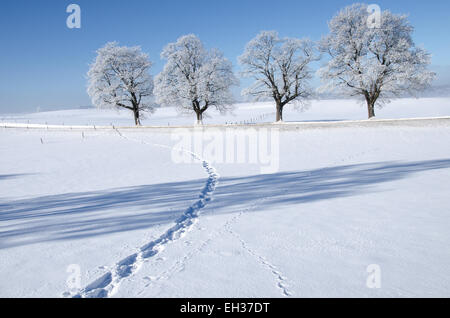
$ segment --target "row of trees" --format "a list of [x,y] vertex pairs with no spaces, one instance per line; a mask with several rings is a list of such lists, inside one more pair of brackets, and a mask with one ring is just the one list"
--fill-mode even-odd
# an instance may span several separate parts
[[[243,69],[242,76],[255,79],[253,85],[243,91],[243,95],[251,96],[256,100],[272,98],[276,105],[276,121],[283,121],[283,108],[289,104],[302,104],[313,96],[314,91],[309,84],[313,74],[310,65],[324,54],[329,57],[328,61],[318,72],[324,83],[319,90],[323,92],[336,92],[349,96],[359,96],[366,102],[369,118],[375,117],[375,105],[381,106],[391,98],[406,93],[415,94],[429,86],[435,75],[427,69],[431,59],[430,54],[415,45],[412,39],[413,28],[404,15],[396,15],[387,10],[381,13],[379,26],[373,27],[368,23],[369,15],[367,4],[355,4],[340,11],[329,23],[330,33],[317,43],[306,39],[280,38],[275,31],[263,31],[247,44],[244,53],[238,59]],[[167,45],[160,56],[167,61],[162,72],[153,79],[148,72],[152,65],[147,54],[143,53],[139,47],[122,47],[113,42],[98,50],[98,54],[88,73],[89,82],[88,93],[97,107],[114,107],[128,109],[133,112],[136,125],[140,125],[140,120],[143,111],[153,112],[156,105],[178,105],[181,110],[196,113],[198,123],[202,123],[204,113],[212,107],[223,113],[231,109],[233,103],[232,86],[239,84],[232,70],[232,65],[219,50],[207,50],[196,35],[186,35]]]

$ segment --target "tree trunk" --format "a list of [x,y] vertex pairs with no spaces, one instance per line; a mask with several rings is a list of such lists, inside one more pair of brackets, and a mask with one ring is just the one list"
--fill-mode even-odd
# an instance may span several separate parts
[[375,117],[375,104],[378,96],[373,96],[375,95],[368,93],[370,92],[366,92],[364,93],[367,105],[368,111],[368,118],[370,119],[374,117]]
[[280,102],[277,101],[276,104],[276,121],[278,122],[282,122],[283,120],[283,107]]
[[203,125],[203,112],[199,111],[196,112],[197,118],[197,125]]
[[137,126],[141,126],[140,118],[140,114],[138,109],[134,109],[133,114],[134,112],[135,125]]
[[139,105],[136,95],[134,92],[130,92],[131,94],[132,99],[131,100],[132,106],[132,110],[134,114],[135,124],[137,126],[141,126],[140,118]]
[[368,118],[370,119],[375,117],[375,102],[371,101],[369,101],[367,102],[368,112]]

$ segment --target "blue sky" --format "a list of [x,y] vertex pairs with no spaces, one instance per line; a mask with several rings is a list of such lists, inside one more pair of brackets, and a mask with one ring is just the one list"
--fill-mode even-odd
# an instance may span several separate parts
[[[124,45],[141,45],[154,63],[151,73],[155,76],[162,68],[164,62],[160,60],[159,54],[164,46],[184,34],[193,33],[200,37],[207,47],[218,47],[233,63],[238,72],[237,58],[242,52],[246,43],[261,30],[278,30],[281,36],[308,37],[316,41],[327,32],[327,22],[339,9],[358,1],[328,0],[226,0],[168,0],[164,1],[146,0],[33,0],[2,0],[0,14],[0,35],[2,46],[0,53],[0,113],[34,111],[38,107],[49,109],[76,107],[91,104],[86,92],[86,72],[95,55],[95,50],[109,41],[117,41]],[[413,1],[399,0],[384,1],[378,0],[368,3],[376,3],[383,9],[388,9],[395,13],[405,13],[410,15],[410,20],[416,29],[414,36],[416,43],[425,47],[433,56],[433,68],[439,72],[439,84],[450,84],[450,18],[450,0]],[[68,29],[66,25],[66,7],[72,3],[80,5],[82,12],[82,29]]]

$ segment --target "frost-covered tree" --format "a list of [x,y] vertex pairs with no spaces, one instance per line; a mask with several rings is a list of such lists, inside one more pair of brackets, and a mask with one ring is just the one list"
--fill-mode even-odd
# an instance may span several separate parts
[[355,4],[340,11],[329,23],[330,34],[323,38],[320,44],[321,50],[330,56],[330,61],[318,71],[324,83],[320,91],[335,91],[350,96],[359,96],[367,103],[369,119],[375,116],[375,105],[380,107],[389,102],[390,98],[406,93],[414,95],[429,86],[435,75],[427,69],[431,59],[430,55],[423,49],[416,47],[412,39],[413,28],[407,20],[407,16],[393,14],[389,11],[380,12],[378,24],[374,24],[367,5],[363,4]]
[[162,72],[155,77],[155,93],[156,99],[159,104],[168,106],[175,105],[183,112],[192,112],[196,114],[198,124],[202,124],[204,113],[210,108],[215,107],[219,112],[224,113],[232,108],[233,100],[233,96],[230,90],[232,86],[237,84],[237,80],[233,74],[231,62],[224,58],[222,53],[217,50],[206,50],[198,37],[191,34],[179,38],[177,42],[168,44],[163,50],[160,57],[167,60]]
[[243,95],[251,96],[256,100],[268,98],[274,98],[276,105],[276,121],[283,121],[283,109],[285,105],[296,102],[301,104],[311,97],[313,92],[308,83],[312,76],[312,73],[309,67],[310,63],[318,59],[315,53],[315,47],[312,41],[306,39],[286,38],[279,38],[278,33],[274,31],[263,31],[247,44],[243,55],[239,57],[240,64],[244,67],[243,74],[244,77],[250,77],[255,79],[254,84],[242,92]]
[[130,47],[120,46],[115,42],[110,42],[97,51],[97,56],[88,73],[88,93],[91,98],[94,105],[99,108],[110,108],[127,109],[133,112],[135,122],[136,126],[141,124],[140,120],[143,111],[152,112],[154,108],[151,98],[153,94],[153,81],[151,76],[149,70],[152,65],[147,54],[143,53],[140,47]]

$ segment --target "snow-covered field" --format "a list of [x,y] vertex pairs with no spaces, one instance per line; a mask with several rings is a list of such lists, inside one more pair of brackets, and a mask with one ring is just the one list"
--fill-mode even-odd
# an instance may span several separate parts
[[[126,111],[87,109],[78,109],[76,110],[67,110],[26,114],[0,115],[0,123],[20,123],[62,125],[100,125],[133,126],[134,122],[130,112]],[[362,120],[367,119],[367,107],[357,101],[351,100],[324,100],[322,101],[312,101],[308,109],[302,112],[291,106],[286,106],[284,113],[284,118],[286,122],[304,121],[308,122],[327,121]],[[389,119],[450,116],[450,98],[425,98],[423,99],[402,99],[394,101],[382,109],[376,109],[377,119]],[[253,104],[237,104],[233,113],[222,116],[214,109],[209,109],[203,123],[208,124],[216,124],[263,123],[275,121],[275,107],[272,102]],[[146,119],[142,120],[142,124],[148,126],[170,126],[191,125],[195,123],[195,115],[191,114],[180,116],[175,108],[158,108],[154,114],[148,115]]]
[[[450,125],[448,120],[438,120],[431,124],[409,126],[401,124],[337,128],[333,126],[301,130],[269,130],[279,152],[271,148],[271,159],[279,159],[276,171],[263,175],[258,163],[221,162],[213,159],[208,152],[198,153],[197,148],[173,151],[180,144],[173,130],[92,130],[0,129],[0,297],[66,297],[70,296],[157,297],[412,297],[450,297]],[[32,114],[0,116],[4,122],[77,125],[132,125],[132,118],[126,113],[90,110],[76,110]],[[317,101],[304,114],[289,110],[285,115],[286,120],[326,121],[366,119],[366,109],[351,101]],[[432,117],[450,116],[450,99],[399,100],[377,112],[378,118]],[[270,121],[273,111],[269,104],[240,105],[233,116],[210,118],[205,123],[217,123],[249,121],[259,122]],[[191,124],[194,118],[177,116],[173,108],[155,112],[144,124],[162,126]],[[193,158],[192,163],[181,163],[173,158],[177,152]],[[74,288],[78,269],[81,276],[80,289]],[[226,132],[224,127],[214,133]]]

